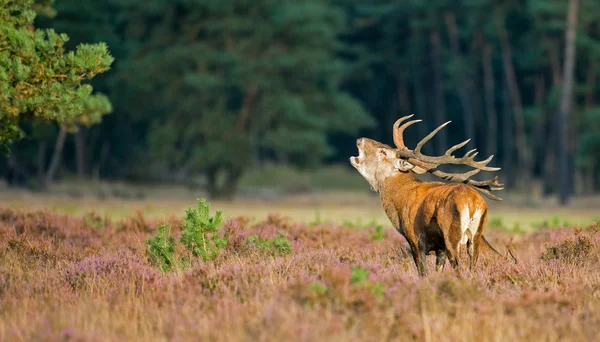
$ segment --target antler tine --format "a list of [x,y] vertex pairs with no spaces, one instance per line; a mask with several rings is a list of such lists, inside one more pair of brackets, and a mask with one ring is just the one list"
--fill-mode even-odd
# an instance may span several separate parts
[[[490,192],[504,189],[503,184],[498,183],[498,177],[485,181],[476,181],[469,178],[483,171],[497,171],[501,168],[487,166],[493,158],[493,155],[482,161],[475,161],[475,157],[479,154],[476,149],[468,151],[463,157],[459,158],[451,155],[457,150],[467,145],[472,140],[469,139],[453,146],[446,151],[443,155],[434,157],[423,155],[421,152],[422,147],[438,133],[443,128],[452,122],[448,121],[442,124],[422,139],[416,146],[414,150],[411,150],[404,145],[403,132],[407,127],[422,120],[415,120],[409,121],[400,126],[401,123],[414,115],[410,115],[397,120],[394,126],[394,141],[398,147],[397,156],[406,160],[413,164],[442,179],[460,183],[466,184],[480,191],[487,197],[494,200],[503,200]],[[447,173],[438,169],[439,166],[444,164],[462,165],[474,168],[473,170],[463,173]]]
[[417,122],[423,121],[421,120],[413,120],[406,123],[401,126],[400,125],[401,123],[414,116],[414,114],[412,114],[407,116],[402,117],[395,122],[393,126],[393,139],[396,146],[401,149],[401,148],[405,148],[403,137],[403,132],[406,128],[407,127]]
[[469,138],[463,142],[453,146],[449,149],[446,152],[446,154],[450,155],[455,151],[463,147],[471,141],[471,139]]
[[476,162],[477,164],[482,166],[483,167],[482,169],[486,171],[497,171],[501,169],[502,168],[496,167],[488,167],[487,164],[489,164],[494,157],[494,155],[491,155],[485,160],[478,162]]
[[474,156],[478,154],[476,153],[475,154],[471,156],[472,153],[476,152],[476,150],[477,149],[473,149],[469,151],[464,155],[463,159],[473,159]]
[[457,178],[464,178],[465,180],[477,174],[482,170],[480,169],[474,169],[468,172],[459,174],[455,173],[447,173],[441,172],[442,175],[443,173],[443,179],[448,180],[457,180]]
[[422,156],[420,152],[422,146],[434,136],[444,127],[450,123],[451,123],[451,121],[447,121],[447,122],[439,126],[433,131],[425,137],[419,142],[415,148],[414,153],[418,156]]

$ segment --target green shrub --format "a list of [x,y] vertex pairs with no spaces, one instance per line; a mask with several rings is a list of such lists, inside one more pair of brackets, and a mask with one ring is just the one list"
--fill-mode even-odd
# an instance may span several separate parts
[[191,252],[194,257],[201,257],[205,262],[213,260],[218,256],[220,252],[226,245],[228,241],[228,233],[221,239],[219,232],[222,221],[222,211],[217,211],[215,217],[209,217],[210,206],[205,199],[198,199],[197,205],[197,209],[191,208],[187,208],[184,220],[181,225],[182,230],[181,243]]
[[326,286],[320,283],[316,283],[316,282],[308,285],[307,288],[308,291],[314,293],[318,295],[324,295],[326,294],[328,289],[327,288]]
[[501,217],[491,216],[489,220],[489,226],[495,228],[504,228],[504,223],[502,218]]
[[378,241],[382,241],[384,238],[384,229],[383,225],[376,225],[375,228],[374,232],[371,232],[370,237],[374,240]]
[[286,234],[280,232],[276,238],[270,239],[264,239],[257,236],[256,235],[248,237],[248,240],[256,247],[264,251],[274,254],[284,255],[292,253],[292,247],[291,243],[287,238]]
[[350,279],[351,284],[357,284],[362,283],[367,280],[368,276],[368,271],[369,270],[358,267],[354,267],[352,268],[351,281]]
[[[198,199],[198,209],[188,208],[183,221],[181,224],[182,232],[179,242],[187,249],[194,258],[200,257],[205,262],[214,260],[226,245],[228,241],[229,233],[225,234],[224,239],[219,236],[222,219],[222,212],[218,210],[214,218],[209,216],[210,205],[203,199]],[[160,224],[156,235],[148,239],[146,243],[149,247],[147,254],[155,265],[165,272],[184,269],[191,265],[191,258],[181,256],[177,254],[177,246],[175,238],[169,234],[170,227],[166,224]]]
[[161,271],[165,272],[172,271],[176,262],[175,249],[175,240],[173,236],[170,236],[169,231],[170,227],[166,224],[161,224],[158,228],[158,232],[153,238],[149,238],[146,243],[150,248],[146,251],[152,261]]
[[358,267],[353,267],[350,282],[352,285],[359,286],[364,286],[368,288],[371,293],[378,298],[382,298],[385,294],[385,287],[381,283],[368,280],[369,271],[366,269]]

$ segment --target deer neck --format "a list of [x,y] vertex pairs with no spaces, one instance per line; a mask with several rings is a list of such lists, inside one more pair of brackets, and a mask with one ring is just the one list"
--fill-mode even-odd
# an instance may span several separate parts
[[388,217],[394,226],[402,232],[404,229],[401,221],[402,213],[401,211],[409,209],[419,201],[414,201],[418,195],[416,188],[423,182],[416,178],[412,172],[405,173],[402,172],[384,179],[378,191],[382,206]]
[[410,191],[413,187],[417,186],[423,182],[415,177],[413,172],[399,172],[392,176],[388,177],[382,181],[379,187],[379,194],[382,199],[387,199],[391,197],[395,197],[399,194],[405,193],[405,191]]

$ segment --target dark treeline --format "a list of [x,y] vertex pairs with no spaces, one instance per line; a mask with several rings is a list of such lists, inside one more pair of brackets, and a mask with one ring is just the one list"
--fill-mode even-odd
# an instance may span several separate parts
[[561,193],[564,201],[569,193],[586,194],[598,189],[600,172],[600,115],[598,79],[600,68],[600,2],[593,0],[495,0],[435,1],[403,0],[358,1],[344,0],[255,0],[169,0],[94,1],[56,0],[53,7],[58,15],[37,18],[36,27],[51,27],[70,36],[67,48],[75,48],[80,42],[107,42],[115,61],[111,71],[93,79],[94,90],[109,97],[113,110],[100,123],[65,135],[55,126],[22,126],[28,138],[13,144],[11,156],[0,161],[5,178],[11,183],[38,183],[47,178],[48,163],[59,160],[51,178],[74,173],[80,177],[185,181],[202,174],[212,195],[230,197],[245,169],[270,160],[309,168],[323,162],[344,162],[357,151],[353,141],[359,136],[368,136],[391,144],[391,126],[398,117],[413,113],[424,121],[407,132],[410,147],[443,121],[453,120],[425,149],[426,154],[437,154],[468,137],[473,138],[465,150],[478,147],[481,156],[496,155],[494,165],[502,166],[502,181],[515,190],[531,189],[532,181],[542,185],[544,194]]

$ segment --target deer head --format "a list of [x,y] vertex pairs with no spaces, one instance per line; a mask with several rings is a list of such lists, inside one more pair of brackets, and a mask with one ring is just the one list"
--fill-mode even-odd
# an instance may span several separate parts
[[398,173],[400,159],[396,157],[396,150],[390,146],[368,138],[361,138],[357,140],[357,147],[359,152],[358,156],[349,158],[351,165],[356,168],[359,173],[366,179],[371,186],[373,190],[378,191],[383,180]]

